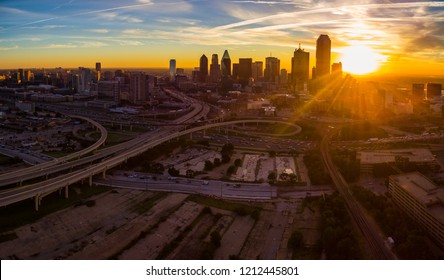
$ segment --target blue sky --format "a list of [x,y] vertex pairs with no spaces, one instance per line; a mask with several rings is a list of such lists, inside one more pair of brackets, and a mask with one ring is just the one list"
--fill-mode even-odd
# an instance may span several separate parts
[[19,67],[76,67],[82,65],[92,65],[96,61],[101,61],[104,67],[167,67],[169,58],[176,58],[179,67],[197,67],[199,57],[204,53],[208,56],[217,52],[221,57],[223,50],[228,49],[233,60],[242,57],[251,57],[255,60],[262,60],[271,54],[281,59],[282,66],[289,68],[292,54],[299,43],[314,56],[316,38],[321,34],[327,34],[332,38],[333,60],[340,61],[348,46],[365,45],[385,58],[381,62],[391,69],[416,63],[424,64],[435,73],[444,68],[444,1],[378,1],[362,0],[348,1],[328,0],[234,1],[135,0],[125,1],[119,0],[97,1],[75,0],[38,1],[26,0],[8,1],[0,0],[0,7],[0,68]]

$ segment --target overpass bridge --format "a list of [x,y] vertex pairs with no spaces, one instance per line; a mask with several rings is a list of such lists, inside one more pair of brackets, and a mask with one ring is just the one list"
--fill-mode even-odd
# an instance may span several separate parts
[[121,149],[119,153],[113,154],[111,158],[105,158],[100,162],[92,164],[79,170],[70,171],[69,173],[37,183],[28,185],[5,190],[0,192],[0,206],[5,206],[28,199],[34,199],[35,205],[37,211],[41,203],[42,198],[54,192],[64,190],[65,196],[68,196],[68,187],[73,184],[83,180],[87,179],[90,185],[92,185],[93,176],[100,174],[105,177],[107,171],[125,162],[130,158],[139,155],[156,146],[173,139],[199,131],[217,127],[249,123],[281,123],[294,126],[294,124],[281,121],[267,120],[240,120],[208,124],[203,126],[192,128],[181,131],[167,130],[137,145],[130,143],[124,143],[125,149]]

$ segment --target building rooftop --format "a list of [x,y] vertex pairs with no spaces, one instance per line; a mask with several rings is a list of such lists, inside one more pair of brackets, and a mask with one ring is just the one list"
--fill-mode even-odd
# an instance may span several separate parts
[[388,163],[395,162],[396,157],[400,156],[404,158],[408,158],[410,162],[431,162],[435,160],[435,158],[431,152],[427,149],[396,149],[394,150],[380,150],[366,151],[362,151],[358,153],[358,159],[360,159],[361,164],[369,164]]
[[413,173],[408,173],[400,175],[392,176],[390,177],[396,181],[397,181],[398,185],[402,188],[419,202],[424,205],[433,216],[437,218],[440,222],[444,224],[444,188],[438,187],[431,181],[420,173],[418,172]]

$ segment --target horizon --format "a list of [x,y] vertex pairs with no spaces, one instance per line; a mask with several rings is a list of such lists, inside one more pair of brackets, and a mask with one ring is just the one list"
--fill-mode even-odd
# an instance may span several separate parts
[[0,10],[4,16],[0,25],[0,53],[3,57],[0,69],[31,68],[71,68],[93,64],[99,60],[105,68],[167,68],[169,59],[176,59],[178,68],[191,69],[198,66],[200,55],[205,54],[209,57],[216,52],[220,59],[225,49],[229,51],[233,63],[239,58],[248,57],[256,61],[264,61],[265,57],[272,56],[280,59],[281,67],[291,72],[291,57],[299,45],[310,53],[310,68],[315,65],[316,38],[321,34],[328,34],[332,40],[331,63],[343,62],[344,71],[353,74],[379,74],[424,75],[429,76],[444,75],[444,33],[442,29],[444,10],[444,1],[413,2],[409,1],[351,1],[328,1],[318,0],[296,1],[203,1],[168,0],[160,2],[149,0],[87,2],[83,0],[41,1],[37,4],[31,0],[1,1]]

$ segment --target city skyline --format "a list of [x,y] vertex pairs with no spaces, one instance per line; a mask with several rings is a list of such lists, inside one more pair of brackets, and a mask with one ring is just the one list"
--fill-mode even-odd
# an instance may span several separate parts
[[79,0],[41,1],[37,4],[32,1],[1,1],[0,10],[3,15],[0,24],[0,54],[2,58],[0,68],[73,67],[93,65],[97,61],[101,61],[104,68],[119,67],[167,68],[171,56],[177,60],[177,67],[188,68],[199,66],[199,58],[203,55],[222,54],[227,48],[233,61],[247,57],[257,61],[265,61],[266,57],[277,57],[281,62],[281,67],[290,70],[293,53],[299,44],[310,54],[310,67],[315,65],[316,38],[321,34],[327,34],[332,42],[332,52],[331,63],[342,62],[344,71],[359,74],[371,73],[378,70],[382,73],[444,75],[443,43],[444,37],[442,30],[444,3],[440,1],[417,2],[407,1],[322,1],[315,0],[299,1],[196,1],[152,1],[148,0],[89,2]]

